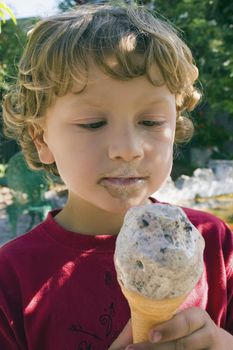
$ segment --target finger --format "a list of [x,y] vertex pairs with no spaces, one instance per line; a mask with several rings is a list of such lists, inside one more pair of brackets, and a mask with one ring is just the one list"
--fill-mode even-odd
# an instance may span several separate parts
[[155,344],[149,343],[141,343],[130,345],[130,346],[125,349],[127,350],[181,350],[191,350],[210,349],[210,348],[212,344],[212,342],[208,335],[208,331],[207,333],[204,327],[188,336],[171,341],[160,343]]
[[[215,336],[214,333],[215,327],[212,328],[207,326],[203,326],[205,327],[199,329],[190,335],[182,338],[177,339],[171,342],[166,343],[162,343],[167,346],[164,349],[171,350],[193,350],[208,349],[212,349],[212,346],[215,346],[216,344],[214,340]],[[158,349],[162,350],[163,348],[158,347]],[[215,350],[217,348],[215,347],[214,347]],[[220,348],[217,347],[219,350]]]
[[127,346],[128,345],[132,343],[132,330],[131,321],[130,319],[120,334],[112,344],[108,350],[118,350],[125,349]]
[[214,340],[215,336],[214,331],[216,327],[210,328],[212,327],[205,326],[204,327],[199,329],[190,335],[186,337],[175,340],[175,345],[174,349],[190,350],[211,349],[215,344]]
[[191,334],[205,325],[209,317],[205,311],[199,308],[190,308],[176,314],[172,319],[162,324],[151,330],[149,334],[149,338],[151,342],[166,342],[177,339],[185,337]]

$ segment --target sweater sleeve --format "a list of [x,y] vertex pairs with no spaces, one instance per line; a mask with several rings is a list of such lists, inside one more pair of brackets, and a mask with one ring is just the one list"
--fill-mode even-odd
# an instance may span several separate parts
[[204,258],[207,277],[208,292],[208,296],[206,310],[217,325],[225,329],[229,333],[233,335],[233,234],[229,227],[219,218],[209,213],[189,208],[184,208],[191,222],[197,227],[204,237],[206,245],[205,244]]
[[0,309],[0,348],[6,350],[20,350],[20,349],[17,344],[17,342],[15,338],[13,330],[9,321],[4,313],[4,310]]
[[228,227],[226,230],[225,243],[224,241],[225,255],[226,272],[227,276],[227,298],[228,300],[227,309],[226,330],[233,335],[233,233]]
[[0,349],[9,350],[26,350],[27,348],[24,339],[25,339],[24,332],[24,322],[23,322],[20,291],[20,287],[16,272],[15,272],[13,267],[4,251],[4,248],[1,248],[0,251]]

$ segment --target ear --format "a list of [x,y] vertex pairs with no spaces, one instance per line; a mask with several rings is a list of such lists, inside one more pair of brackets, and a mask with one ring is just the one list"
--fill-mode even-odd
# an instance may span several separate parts
[[55,162],[55,160],[53,154],[50,149],[45,139],[45,130],[42,128],[41,127],[32,125],[29,129],[29,133],[32,139],[37,150],[38,156],[40,160],[43,164],[51,164]]

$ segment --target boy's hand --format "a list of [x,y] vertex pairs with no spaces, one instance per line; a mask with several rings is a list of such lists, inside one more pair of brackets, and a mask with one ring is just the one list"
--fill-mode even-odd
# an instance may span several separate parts
[[131,319],[130,319],[126,325],[123,330],[118,337],[112,344],[108,350],[124,350],[130,344],[132,344],[133,340],[132,334]]
[[130,350],[201,350],[205,349],[212,350],[226,350],[233,349],[233,336],[215,325],[208,314],[203,310],[199,308],[190,308],[177,314],[170,320],[156,327],[150,331],[149,336],[150,341],[146,343],[140,343],[131,345],[132,343],[132,335],[130,323],[128,323],[122,332],[109,349],[110,350],[121,350],[125,349]]

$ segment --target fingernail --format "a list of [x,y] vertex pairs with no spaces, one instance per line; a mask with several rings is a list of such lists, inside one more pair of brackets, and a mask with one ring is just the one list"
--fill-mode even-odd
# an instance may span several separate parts
[[159,332],[157,331],[153,331],[155,332],[152,332],[151,337],[152,342],[159,342],[161,340],[162,336],[163,335]]

